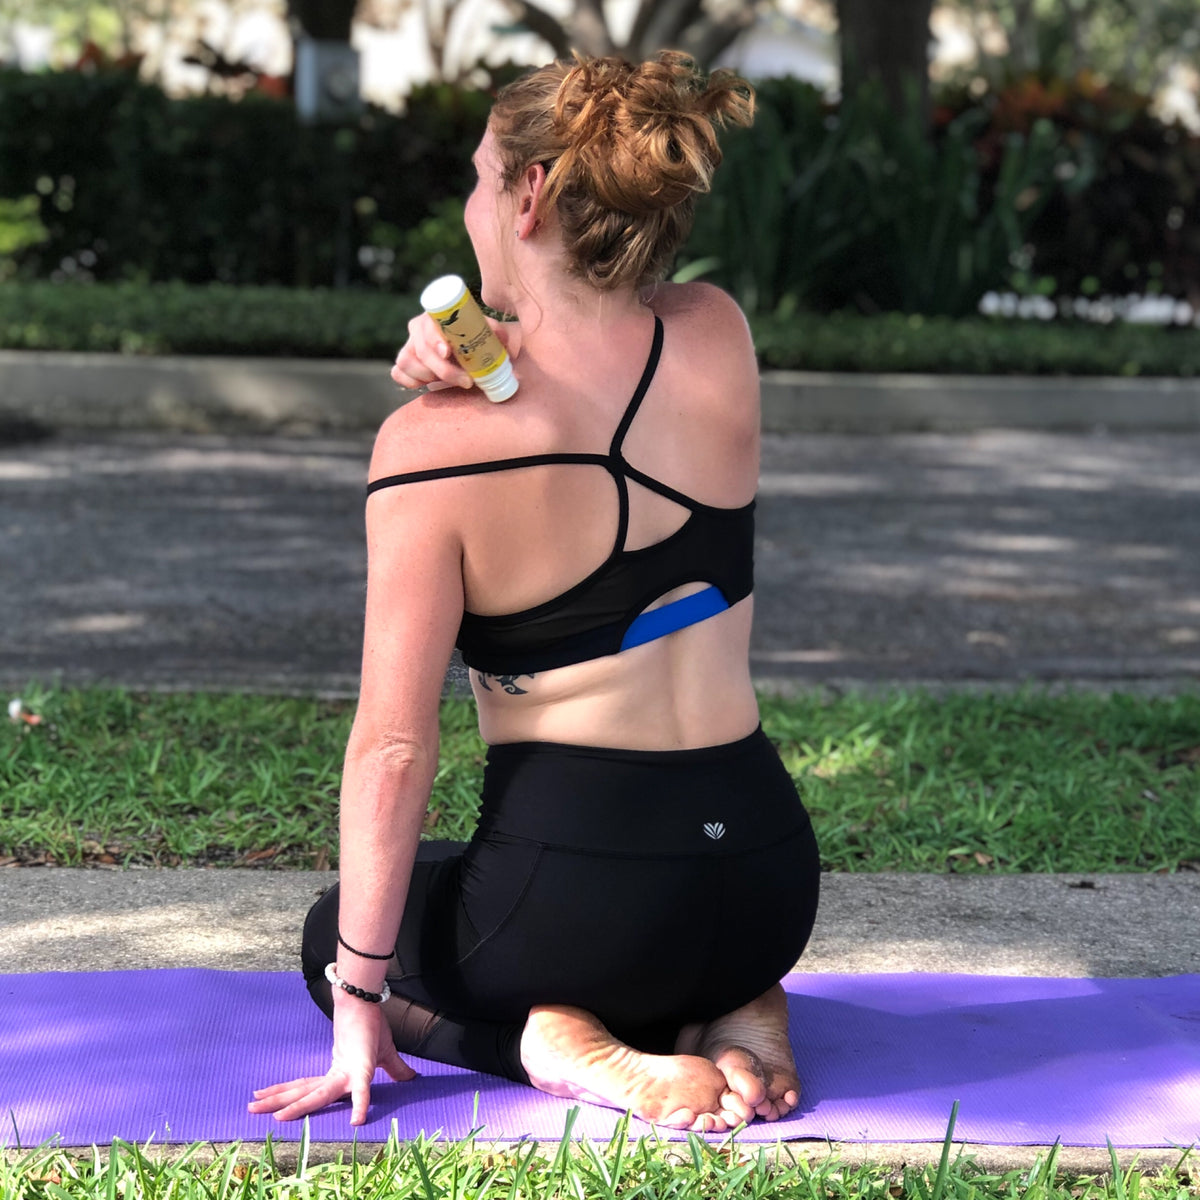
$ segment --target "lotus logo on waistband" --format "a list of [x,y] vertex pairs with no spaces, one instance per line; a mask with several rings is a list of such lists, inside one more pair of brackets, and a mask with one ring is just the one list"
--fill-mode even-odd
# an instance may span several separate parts
[[723,837],[725,833],[725,827],[723,823],[719,822],[713,822],[711,823],[705,823],[703,827],[705,834],[712,839],[717,840]]

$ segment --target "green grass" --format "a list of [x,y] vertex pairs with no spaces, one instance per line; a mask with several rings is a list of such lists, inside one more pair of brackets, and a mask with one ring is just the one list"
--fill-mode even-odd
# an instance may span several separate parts
[[346,1148],[333,1162],[313,1162],[303,1141],[287,1167],[272,1145],[249,1153],[236,1145],[214,1154],[198,1143],[172,1158],[120,1141],[108,1149],[70,1153],[43,1147],[0,1163],[0,1195],[6,1200],[277,1200],[384,1200],[538,1200],[553,1197],[601,1200],[813,1200],[1187,1200],[1199,1194],[1186,1152],[1172,1168],[1152,1173],[1133,1165],[1122,1170],[1113,1154],[1111,1174],[1088,1176],[1058,1171],[1056,1148],[1024,1170],[988,1174],[960,1151],[955,1155],[948,1136],[939,1163],[890,1170],[883,1165],[828,1156],[825,1147],[790,1144],[757,1147],[738,1145],[735,1135],[713,1145],[691,1135],[686,1143],[671,1144],[644,1137],[631,1144],[620,1125],[610,1144],[571,1143],[565,1135],[558,1148],[533,1143],[488,1147],[469,1137],[458,1143],[429,1139]]
[[[945,696],[898,692],[890,695],[762,700],[764,728],[779,748],[812,813],[826,868],[845,871],[1168,871],[1199,868],[1196,831],[1200,826],[1200,694],[1165,698],[1027,693]],[[44,719],[36,727],[0,719],[0,861],[94,864],[335,866],[337,799],[342,755],[353,713],[350,703],[243,695],[139,694],[115,690],[28,689],[25,704]],[[425,828],[434,837],[467,838],[473,828],[485,749],[475,729],[473,704],[458,699],[442,706],[442,757]]]

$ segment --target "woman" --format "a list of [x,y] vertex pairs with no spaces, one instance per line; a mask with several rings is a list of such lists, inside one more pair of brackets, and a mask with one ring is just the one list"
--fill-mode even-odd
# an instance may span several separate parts
[[[392,375],[402,387],[459,390],[413,400],[385,422],[374,447],[367,510],[369,565],[361,696],[344,766],[340,885],[316,904],[306,923],[304,958],[311,994],[334,1021],[330,1072],[259,1091],[250,1109],[290,1120],[350,1094],[353,1123],[365,1121],[371,1076],[379,1065],[396,1081],[413,1077],[399,1050],[525,1081],[551,1093],[604,1103],[666,1125],[709,1131],[790,1112],[799,1097],[780,980],[805,946],[815,916],[819,867],[810,825],[787,773],[761,731],[748,665],[759,420],[757,363],[744,317],[725,293],[704,284],[656,286],[690,228],[693,203],[719,161],[714,124],[750,122],[753,97],[744,82],[721,73],[706,82],[682,55],[668,52],[638,67],[614,58],[550,64],[502,91],[474,160],[479,179],[465,209],[487,305],[518,317],[502,329],[521,382],[513,401],[491,405],[455,364],[429,317],[415,318]],[[488,756],[479,830],[469,846],[417,845],[437,764],[439,688],[456,638],[470,671]]]

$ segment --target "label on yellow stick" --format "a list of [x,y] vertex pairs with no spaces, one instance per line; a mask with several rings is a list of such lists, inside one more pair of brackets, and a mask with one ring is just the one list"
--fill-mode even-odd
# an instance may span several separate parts
[[500,402],[514,395],[519,385],[503,344],[488,324],[484,315],[459,276],[449,275],[435,280],[426,287],[420,297],[421,306],[439,324],[455,358],[493,402]]

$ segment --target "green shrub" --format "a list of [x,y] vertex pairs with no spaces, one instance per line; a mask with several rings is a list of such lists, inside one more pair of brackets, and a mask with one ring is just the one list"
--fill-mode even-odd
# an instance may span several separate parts
[[682,260],[736,294],[747,311],[767,313],[779,306],[971,316],[986,291],[1007,289],[1066,297],[1139,292],[1197,299],[1200,274],[1200,136],[1152,116],[1147,98],[1084,76],[1073,82],[1022,77],[980,97],[965,88],[942,91],[929,137],[908,111],[888,109],[878,92],[868,88],[835,107],[797,80],[764,81],[754,128],[729,132],[712,194],[698,203],[696,227]]
[[0,281],[10,278],[19,270],[15,255],[41,244],[47,239],[48,234],[38,215],[40,206],[39,197],[35,194],[14,199],[0,198]]
[[303,126],[290,102],[252,94],[239,102],[217,97],[172,98],[126,71],[39,73],[0,70],[0,196],[40,195],[39,217],[48,237],[16,255],[23,272],[45,278],[247,283],[310,286],[371,282],[403,291],[411,280],[397,272],[374,274],[360,248],[373,246],[379,225],[406,230],[419,224],[441,200],[464,196],[473,179],[469,159],[485,126],[490,100],[485,94],[435,86],[416,90],[403,117],[369,106],[354,123],[340,128]]
[[215,284],[195,288],[180,284],[106,284],[80,285],[11,283],[0,287],[0,346],[11,349],[114,352],[133,354],[206,354],[320,357],[391,357],[407,335],[407,321],[419,307],[414,299],[376,291],[237,287]]
[[748,312],[770,312],[782,306],[830,310],[852,305],[866,311],[898,311],[959,316],[975,313],[982,295],[1007,283],[1012,262],[1052,185],[1050,126],[1037,124],[1028,136],[1011,134],[1002,150],[995,178],[986,184],[975,142],[985,114],[969,111],[947,126],[936,140],[929,137],[914,109],[893,110],[879,89],[866,88],[834,109],[808,84],[785,78],[762,84],[754,127],[729,133],[712,194],[699,203],[695,230],[684,251],[684,261],[712,260],[711,278],[735,294]]
[[817,371],[1100,376],[1200,376],[1200,330],[1123,324],[1100,325],[1068,321],[1045,322],[983,317],[956,320],[916,315],[888,314],[866,317],[848,311],[822,315],[808,313],[754,318],[752,322],[760,362],[767,368]]
[[1038,122],[1053,128],[1054,172],[1059,182],[1032,226],[1013,282],[1022,290],[1068,297],[1096,294],[1159,293],[1196,299],[1200,264],[1200,138],[1179,123],[1165,123],[1151,113],[1151,98],[1085,73],[1071,80],[1025,75],[1010,78],[979,97],[963,87],[945,90],[935,111],[935,121],[943,125],[971,112],[985,116],[976,141],[985,163],[985,178],[994,182],[998,167],[997,147],[1008,137],[1027,134]]
[[[208,354],[378,358],[390,360],[406,335],[407,320],[420,308],[413,297],[360,289],[310,290],[169,284],[77,285],[11,282],[0,286],[0,347],[11,349],[111,351],[135,354]],[[751,323],[762,366],[775,369],[863,372],[884,371],[981,374],[1027,374],[1200,376],[1200,330],[983,318],[964,320],[894,314],[866,317],[850,312],[754,316]]]

